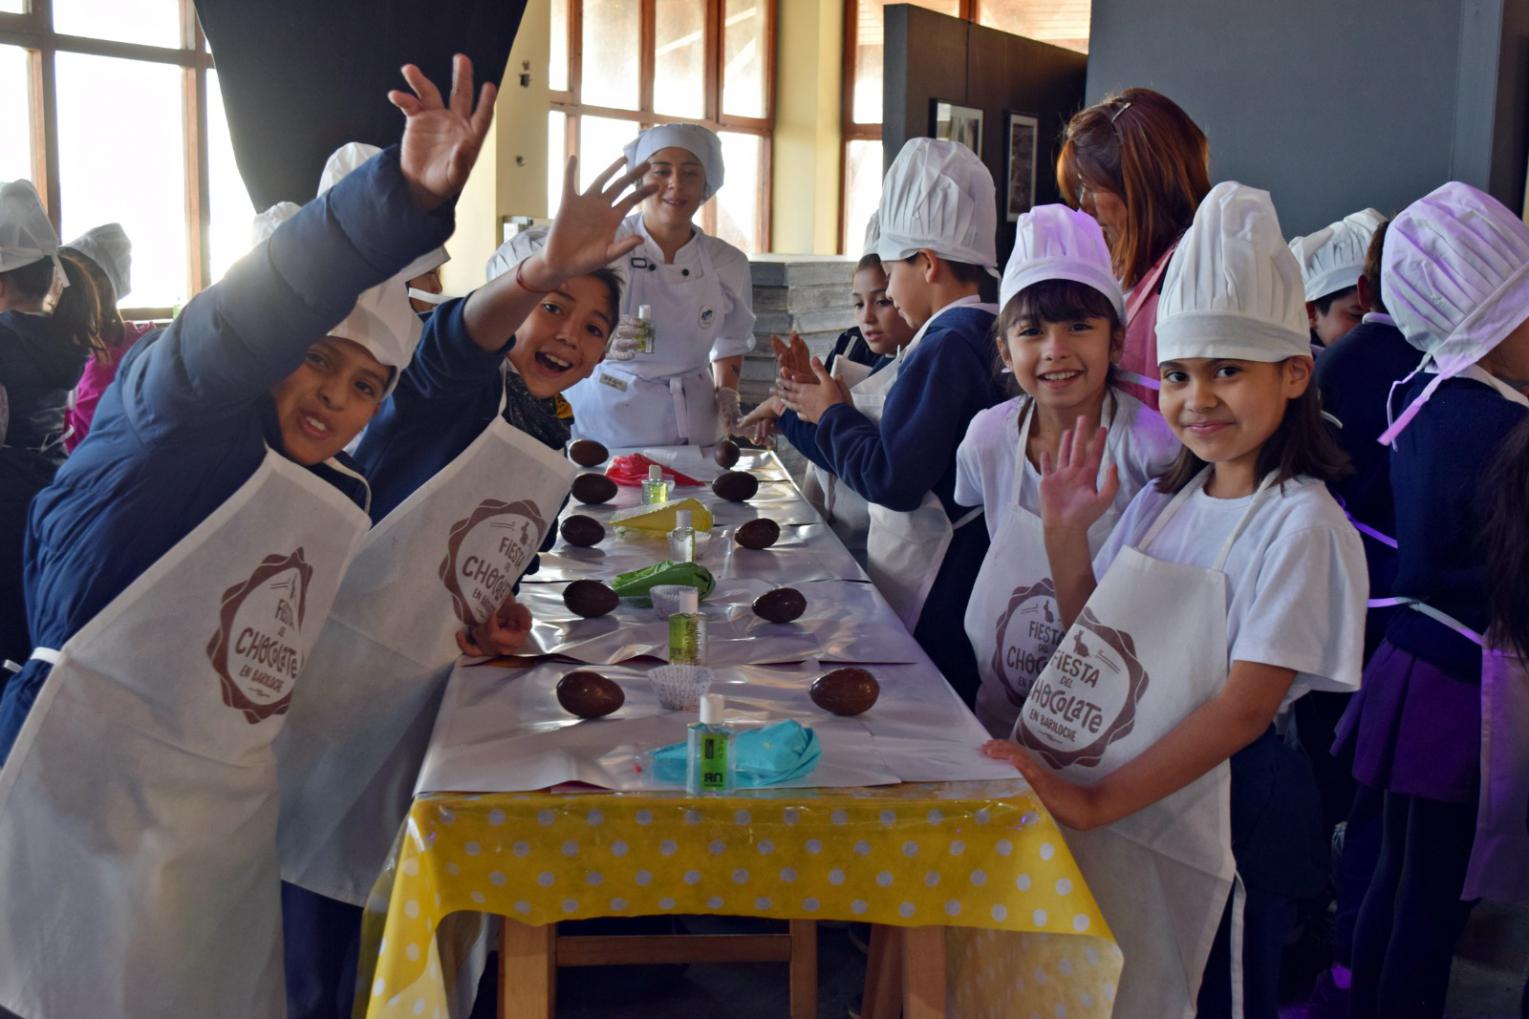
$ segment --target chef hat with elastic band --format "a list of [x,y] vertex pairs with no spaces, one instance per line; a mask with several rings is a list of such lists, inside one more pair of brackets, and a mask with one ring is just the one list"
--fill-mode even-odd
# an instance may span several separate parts
[[677,147],[692,153],[702,165],[705,177],[703,201],[710,199],[722,187],[725,170],[720,139],[714,132],[697,124],[663,124],[646,130],[625,146],[623,151],[629,168],[644,162],[663,149]]
[[[486,280],[491,281],[512,272],[531,255],[544,248],[549,232],[548,227],[532,227],[516,234],[498,248],[486,263]],[[627,259],[620,258],[604,267],[613,273],[624,290],[628,282]]]
[[42,205],[36,189],[30,181],[21,179],[0,184],[0,272],[6,272],[26,266],[46,258],[51,258],[54,265],[54,286],[68,286],[67,278],[63,272],[57,253],[59,242],[57,234]]
[[995,183],[986,167],[970,149],[959,143],[944,139],[916,138],[908,140],[885,175],[878,211],[880,234],[876,252],[884,262],[905,259],[926,248],[943,259],[976,265],[997,278],[996,238],[997,220]]
[[[367,143],[351,142],[340,147],[328,158],[321,174],[317,194],[322,195],[342,179],[383,151],[379,147]],[[444,246],[423,254],[400,273],[406,280],[411,280],[443,265],[450,259]]]
[[1222,182],[1208,193],[1166,267],[1157,313],[1156,334],[1159,363],[1190,358],[1222,358],[1274,363],[1293,357],[1311,357],[1309,330],[1300,268],[1284,239],[1269,193],[1234,182]]
[[131,242],[120,223],[108,223],[93,228],[69,243],[65,247],[90,259],[111,282],[117,301],[121,301],[131,291]]
[[1462,182],[1449,182],[1406,208],[1388,226],[1382,258],[1382,288],[1388,310],[1410,344],[1430,356],[1439,373],[1381,437],[1380,442],[1390,445],[1444,381],[1457,375],[1491,351],[1529,317],[1529,226],[1494,198]]
[[1124,294],[1113,272],[1109,248],[1097,220],[1085,213],[1057,204],[1035,206],[1020,216],[1016,226],[1016,240],[999,287],[999,306],[1004,309],[1014,297],[1029,286],[1049,280],[1069,280],[1091,287],[1109,299],[1122,325],[1126,318]]
[[1354,213],[1309,235],[1292,239],[1288,245],[1302,270],[1305,301],[1313,302],[1334,293],[1355,287],[1362,273],[1369,244],[1376,230],[1386,218],[1374,208]]

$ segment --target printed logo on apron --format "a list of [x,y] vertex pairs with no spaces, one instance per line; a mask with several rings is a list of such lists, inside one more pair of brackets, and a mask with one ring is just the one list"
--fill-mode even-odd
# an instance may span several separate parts
[[314,570],[305,560],[302,547],[289,555],[267,555],[247,580],[226,590],[222,597],[218,630],[209,643],[206,652],[220,680],[222,698],[225,705],[242,712],[247,722],[254,725],[271,716],[286,713],[302,664],[301,635],[308,585]]
[[537,505],[528,499],[510,503],[487,498],[468,517],[453,524],[449,533],[447,554],[437,573],[451,596],[457,618],[465,625],[472,626],[497,610],[539,546],[546,529],[546,523]]
[[1049,663],[1050,668],[1037,680],[1026,701],[1017,735],[1020,742],[1038,753],[1054,768],[1095,766],[1102,760],[1110,744],[1130,733],[1135,725],[1137,706],[1148,687],[1150,678],[1136,654],[1134,641],[1129,633],[1106,626],[1086,606],[1074,627],[1057,648]]
[[709,328],[715,317],[714,309],[710,307],[703,307],[699,316],[699,326],[704,329]]
[[1005,693],[1012,704],[1022,707],[1037,675],[1041,672],[1053,650],[1058,647],[1063,635],[1052,580],[1048,577],[1032,585],[1015,588],[1006,609],[997,621],[995,644],[990,668],[1003,682]]

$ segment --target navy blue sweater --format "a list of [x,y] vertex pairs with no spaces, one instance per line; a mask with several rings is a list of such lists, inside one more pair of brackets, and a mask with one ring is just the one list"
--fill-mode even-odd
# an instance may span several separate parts
[[[1446,380],[1399,437],[1390,457],[1390,476],[1399,546],[1394,593],[1423,601],[1480,633],[1489,623],[1484,549],[1479,536],[1486,496],[1483,480],[1502,441],[1529,411],[1508,400],[1484,383],[1466,379]],[[1386,631],[1388,642],[1462,679],[1480,682],[1480,647],[1417,611],[1399,612]],[[1399,388],[1394,404],[1398,412],[1425,387],[1431,376],[1420,376],[1407,386]]]
[[42,451],[53,464],[63,463],[65,452],[62,443],[65,426],[65,413],[70,392],[78,381],[89,355],[87,349],[71,349],[52,335],[50,318],[8,310],[0,313],[0,385],[5,388],[9,405],[9,426],[4,439],[5,444],[22,449]]

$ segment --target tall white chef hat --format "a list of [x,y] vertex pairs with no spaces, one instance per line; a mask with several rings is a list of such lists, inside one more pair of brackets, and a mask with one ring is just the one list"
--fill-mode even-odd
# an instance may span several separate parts
[[[321,195],[350,173],[381,152],[379,147],[367,143],[351,142],[340,147],[329,157],[321,174],[317,194]],[[423,254],[400,273],[408,281],[448,262],[449,256],[444,246]]]
[[873,210],[866,225],[862,250],[862,257],[877,254],[877,247],[880,239],[879,212]]
[[118,301],[126,297],[131,288],[131,242],[120,223],[108,223],[93,228],[64,246],[87,257],[101,269],[111,283]]
[[1098,291],[1110,300],[1123,326],[1126,317],[1124,295],[1112,268],[1110,252],[1098,222],[1092,216],[1059,204],[1038,205],[1020,216],[1016,226],[1016,240],[999,287],[999,306],[1004,308],[1019,292],[1036,283],[1054,279],[1068,280],[1084,284]]
[[[549,227],[539,226],[520,231],[499,247],[486,263],[486,280],[491,281],[515,270],[519,264],[544,247],[549,233]],[[620,258],[604,267],[614,273],[624,291],[628,281],[627,258]]]
[[50,257],[54,264],[54,287],[68,285],[57,255],[59,244],[58,236],[42,205],[36,189],[29,180],[20,179],[0,184],[0,272],[10,271]]
[[1224,358],[1276,363],[1295,356],[1311,357],[1309,333],[1300,268],[1284,240],[1269,193],[1234,182],[1217,184],[1206,196],[1166,267],[1158,308],[1156,330],[1159,363],[1186,358]]
[[946,139],[910,138],[885,175],[878,211],[880,231],[877,252],[884,262],[906,258],[925,248],[945,259],[978,265],[997,278],[996,243],[996,189],[991,175],[979,158],[966,146]]
[[1292,239],[1289,246],[1301,268],[1306,301],[1315,301],[1330,294],[1353,287],[1362,273],[1370,241],[1385,217],[1375,209],[1369,208],[1352,214],[1309,235]]
[[710,130],[697,124],[663,124],[649,128],[623,148],[628,167],[633,167],[650,158],[653,154],[666,148],[677,147],[692,153],[703,166],[705,177],[703,201],[712,198],[723,184],[725,170],[720,138]]
[[1382,287],[1387,308],[1410,343],[1430,356],[1439,372],[1379,440],[1388,445],[1408,424],[1444,380],[1454,377],[1492,350],[1529,316],[1529,226],[1494,198],[1462,182],[1449,182],[1405,208],[1388,227],[1382,259]]

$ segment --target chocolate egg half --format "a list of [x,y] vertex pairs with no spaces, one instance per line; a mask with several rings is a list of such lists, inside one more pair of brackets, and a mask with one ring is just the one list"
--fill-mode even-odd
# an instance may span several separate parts
[[744,502],[758,493],[759,481],[751,473],[739,471],[728,471],[717,478],[712,485],[713,492],[720,498],[734,502]]
[[777,623],[788,623],[800,617],[805,610],[807,603],[805,596],[798,590],[786,586],[772,590],[758,597],[753,603],[753,612],[770,622]]
[[814,703],[830,713],[843,716],[853,716],[863,713],[875,704],[879,696],[879,683],[869,671],[855,667],[847,667],[834,670],[816,679],[810,687],[810,696]]
[[560,534],[568,544],[580,547],[594,546],[604,539],[606,533],[604,527],[596,520],[590,517],[576,514],[566,517],[560,525]]
[[594,473],[583,473],[574,480],[571,490],[572,496],[581,503],[594,505],[607,502],[616,495],[618,487],[614,481],[602,474]]
[[741,453],[740,447],[730,439],[723,439],[718,445],[713,455],[713,459],[719,466],[730,469],[739,461]]
[[766,518],[760,518],[746,522],[740,526],[735,535],[735,541],[743,547],[756,550],[768,548],[778,540],[781,533],[780,526],[773,520]]
[[618,710],[624,704],[624,692],[618,684],[596,672],[588,670],[578,670],[564,675],[556,684],[556,694],[559,704],[567,711],[581,718],[590,719],[606,716]]
[[572,443],[568,450],[568,454],[571,460],[582,467],[594,467],[606,461],[609,457],[609,450],[602,444],[593,440],[581,439]]
[[587,618],[594,618],[602,616],[614,610],[619,605],[619,598],[615,591],[601,582],[586,579],[573,581],[565,588],[563,599],[568,609],[578,615]]

